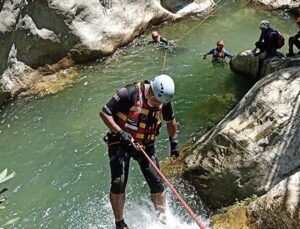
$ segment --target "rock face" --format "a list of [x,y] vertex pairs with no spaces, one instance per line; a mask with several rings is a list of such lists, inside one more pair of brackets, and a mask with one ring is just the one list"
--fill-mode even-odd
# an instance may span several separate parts
[[116,49],[129,43],[137,36],[144,32],[150,24],[158,24],[164,21],[174,19],[189,14],[210,9],[214,4],[213,0],[204,0],[184,1],[174,0],[170,1],[166,0],[140,0],[136,1],[128,0],[105,0],[101,1],[97,0],[67,0],[63,1],[59,0],[43,0],[39,1],[29,0],[25,1],[21,0],[12,0],[8,1],[0,1],[0,42],[1,46],[0,61],[0,76],[7,70],[11,73],[6,75],[3,83],[3,76],[0,77],[1,86],[0,95],[0,101],[4,100],[2,91],[13,96],[10,90],[18,91],[18,89],[11,89],[15,86],[10,82],[10,88],[7,88],[8,82],[24,81],[24,85],[33,81],[26,79],[19,74],[14,77],[14,72],[21,72],[22,68],[17,67],[11,70],[8,57],[14,48],[16,51],[15,59],[30,68],[34,69],[42,65],[55,63],[64,57],[69,56],[77,63],[92,60],[112,54]]
[[252,0],[252,2],[258,2],[263,4],[269,7],[276,8],[286,7],[293,8],[300,7],[300,4],[299,0]]
[[300,67],[295,67],[282,70],[266,76],[255,85],[232,111],[214,128],[194,144],[189,150],[190,153],[185,160],[186,167],[183,176],[194,185],[203,199],[210,207],[214,209],[231,204],[237,199],[243,199],[253,194],[261,195],[265,193],[283,179],[296,171],[300,165],[300,126],[299,122],[300,108]]
[[[236,56],[231,59],[230,63],[230,67],[232,71],[251,77],[252,79],[256,79],[258,77],[256,76],[258,69],[258,57],[254,57],[251,51],[252,50],[247,50],[240,53]],[[291,57],[287,58],[283,57],[282,58],[276,57],[269,59],[264,60],[261,73],[260,76],[264,76],[268,74],[279,70],[285,68],[296,66],[300,66],[300,56],[294,56],[296,57]]]
[[298,172],[293,175],[285,179],[278,184],[273,188],[266,194],[253,202],[247,207],[247,215],[249,218],[252,225],[255,225],[255,228],[274,229],[296,228],[300,228],[300,172]]

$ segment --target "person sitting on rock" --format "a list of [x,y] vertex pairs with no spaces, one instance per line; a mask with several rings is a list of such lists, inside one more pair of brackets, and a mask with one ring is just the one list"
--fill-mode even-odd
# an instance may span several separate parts
[[174,43],[173,43],[169,41],[165,38],[161,36],[160,35],[157,31],[153,31],[151,35],[152,39],[152,40],[148,42],[148,44],[152,43],[166,46],[167,47],[171,47],[169,46],[175,47]]
[[[276,55],[276,51],[278,48],[278,32],[271,28],[268,20],[263,20],[259,23],[259,27],[261,31],[261,33],[259,39],[255,44],[256,48],[251,52],[253,52],[255,56],[259,56],[259,59],[263,59],[270,58]],[[257,49],[259,49],[259,52],[257,52]]]
[[[288,43],[289,45],[289,53],[287,53],[287,55],[288,57],[295,56],[293,49],[293,45],[294,45],[300,50],[300,16],[296,19],[296,22],[299,28],[299,30],[297,34],[293,36],[289,37]],[[300,51],[299,51],[298,52],[298,56],[300,53]]]
[[216,43],[217,47],[213,49],[212,49],[205,54],[204,53],[203,59],[205,60],[207,56],[208,55],[212,55],[212,61],[215,62],[225,62],[225,57],[233,58],[232,57],[232,56],[224,47],[224,41],[222,40],[218,40]]

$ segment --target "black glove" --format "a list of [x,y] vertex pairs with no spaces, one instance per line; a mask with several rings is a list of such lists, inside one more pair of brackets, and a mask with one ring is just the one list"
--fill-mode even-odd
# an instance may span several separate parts
[[132,137],[128,132],[121,130],[117,133],[117,137],[119,138],[121,144],[128,146],[129,146],[133,143],[131,141]]
[[205,60],[207,56],[206,53],[203,57],[203,60]]
[[173,138],[169,138],[170,146],[170,156],[178,157],[179,155],[178,139],[177,137]]

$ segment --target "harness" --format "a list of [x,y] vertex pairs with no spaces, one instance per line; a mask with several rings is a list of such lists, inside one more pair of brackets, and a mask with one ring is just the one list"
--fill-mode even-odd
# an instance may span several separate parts
[[161,108],[154,108],[149,106],[145,98],[144,89],[144,84],[141,82],[139,82],[134,85],[138,91],[138,96],[134,97],[133,105],[127,114],[121,112],[117,112],[116,115],[119,118],[116,122],[121,128],[131,134],[135,141],[145,144],[149,143],[154,142],[155,138],[159,133],[159,130],[161,126],[161,121],[160,117],[161,113]]
[[222,61],[225,57],[224,49],[223,47],[221,51],[220,51],[216,48],[214,51],[213,55],[213,59],[216,61]]

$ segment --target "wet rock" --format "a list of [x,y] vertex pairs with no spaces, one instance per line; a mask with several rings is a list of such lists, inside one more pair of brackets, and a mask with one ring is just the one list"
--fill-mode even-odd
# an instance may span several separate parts
[[258,3],[260,3],[266,6],[274,8],[295,8],[300,7],[300,3],[299,0],[271,0],[273,1],[267,0],[251,0],[251,2]]
[[[30,79],[26,79],[29,74],[21,74],[22,68],[30,71],[44,65],[56,63],[63,58],[68,56],[78,63],[99,59],[104,56],[108,56],[115,52],[118,48],[129,43],[136,37],[142,33],[152,24],[158,24],[168,20],[172,20],[188,14],[206,10],[211,8],[214,4],[213,0],[203,0],[185,1],[183,5],[179,0],[170,1],[178,10],[168,9],[162,6],[160,1],[154,1],[142,0],[138,1],[126,0],[122,1],[116,0],[101,1],[95,0],[67,0],[31,1],[13,0],[13,1],[0,1],[0,42],[1,46],[0,59],[0,81],[2,85],[2,91],[8,92],[12,98],[17,92],[30,87],[34,77],[30,74]],[[16,68],[9,66],[9,56],[12,45],[16,50],[16,54],[15,58],[21,66]],[[1,96],[2,92],[0,95],[2,101],[6,96]],[[16,88],[12,87],[16,84]]]
[[256,228],[272,229],[277,228],[277,229],[284,228],[300,228],[300,213],[299,209],[300,201],[299,199],[300,195],[300,172],[298,172],[285,179],[279,183],[274,187],[266,194],[251,203],[247,208],[247,216],[249,219],[251,224],[256,226],[254,227]]
[[183,176],[193,184],[205,202],[213,209],[232,204],[235,200],[243,199],[253,194],[263,195],[279,182],[294,172],[300,165],[300,150],[299,146],[300,132],[299,118],[300,110],[300,67],[292,67],[275,72],[266,76],[253,87],[238,104],[219,124],[191,146],[186,160]]
[[279,53],[278,56],[274,57],[273,58],[264,60],[260,76],[257,76],[258,68],[258,64],[259,60],[258,57],[254,57],[254,56],[251,50],[246,50],[233,57],[231,61],[230,62],[230,67],[232,71],[245,75],[249,76],[252,79],[257,79],[264,76],[268,74],[279,70],[285,68],[296,66],[300,66],[300,55],[293,57],[283,57],[283,55]]

